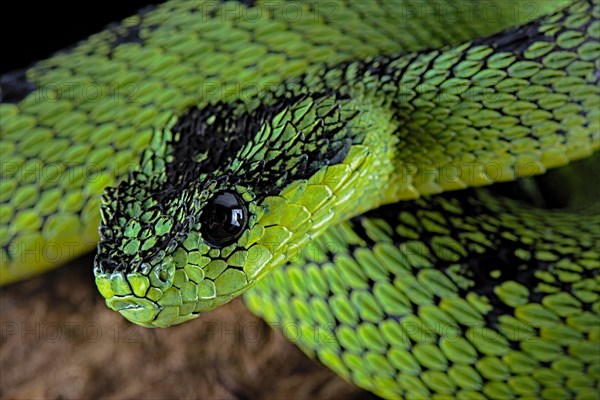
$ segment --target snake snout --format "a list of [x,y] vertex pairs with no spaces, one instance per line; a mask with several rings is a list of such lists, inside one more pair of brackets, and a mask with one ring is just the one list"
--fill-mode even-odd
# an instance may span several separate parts
[[97,263],[95,270],[96,284],[106,303],[109,308],[120,313],[124,317],[131,322],[145,327],[165,327],[177,324],[195,318],[200,314],[194,310],[196,309],[183,301],[186,297],[186,285],[181,285],[176,275],[175,264],[171,256],[165,256],[162,261],[153,266],[145,263],[127,268],[118,268],[112,271],[105,270]]

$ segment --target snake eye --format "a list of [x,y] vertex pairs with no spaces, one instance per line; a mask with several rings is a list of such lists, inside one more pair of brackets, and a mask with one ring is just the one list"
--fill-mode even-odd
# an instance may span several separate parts
[[211,198],[202,211],[201,221],[201,233],[204,241],[212,247],[219,248],[224,247],[236,241],[246,227],[248,218],[245,204],[237,195],[229,192],[221,192]]

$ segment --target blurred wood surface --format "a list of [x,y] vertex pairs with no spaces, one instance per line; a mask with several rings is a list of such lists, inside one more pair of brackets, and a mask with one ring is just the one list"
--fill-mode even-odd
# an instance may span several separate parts
[[249,312],[240,299],[185,324],[167,329],[148,329],[133,325],[106,307],[94,284],[91,269],[93,258],[88,256],[34,279],[0,288],[1,343],[0,348],[0,397],[8,399],[61,398],[69,399],[90,398],[143,398],[154,399],[177,398],[221,399],[360,399],[371,396],[355,388],[325,368],[312,361],[280,334]]

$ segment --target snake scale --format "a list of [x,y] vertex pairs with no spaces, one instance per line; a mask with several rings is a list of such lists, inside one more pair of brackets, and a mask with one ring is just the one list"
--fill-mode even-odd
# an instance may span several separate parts
[[[591,157],[600,145],[600,6],[598,0],[518,2],[334,1],[312,2],[171,2],[147,9],[23,71],[2,76],[1,135],[2,179],[0,183],[1,283],[6,284],[35,275],[97,247],[94,271],[97,286],[107,305],[132,322],[148,327],[166,327],[193,319],[244,293],[248,308],[267,321],[285,328],[292,341],[344,378],[384,398],[426,399],[597,398],[600,381],[600,221],[593,175],[599,157]],[[542,180],[530,178],[559,166]],[[567,197],[553,206],[553,197]]]

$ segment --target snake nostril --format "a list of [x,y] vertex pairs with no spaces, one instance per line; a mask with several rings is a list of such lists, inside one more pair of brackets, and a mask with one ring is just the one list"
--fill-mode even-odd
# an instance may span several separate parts
[[169,288],[172,284],[174,278],[175,272],[175,265],[171,256],[165,256],[162,262],[153,267],[149,275],[151,285],[161,290],[165,290]]
[[169,275],[167,271],[163,270],[161,270],[159,274],[159,278],[163,281],[168,281],[169,277]]

